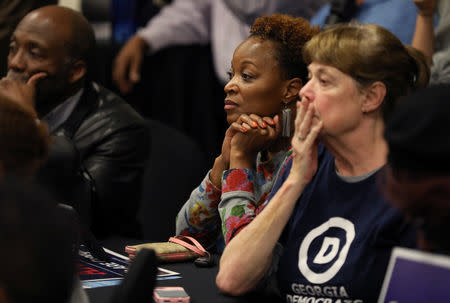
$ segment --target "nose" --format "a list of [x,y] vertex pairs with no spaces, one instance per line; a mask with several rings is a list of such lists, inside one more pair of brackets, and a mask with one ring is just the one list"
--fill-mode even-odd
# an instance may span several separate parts
[[11,52],[8,55],[8,69],[12,69],[17,71],[21,71],[25,70],[26,64],[25,60],[24,59],[23,51],[19,50],[16,52],[9,51]]
[[234,92],[235,93],[236,93],[238,89],[237,85],[235,81],[235,77],[232,77],[224,87],[224,91],[227,95]]
[[306,82],[304,86],[303,86],[299,92],[299,96],[301,100],[305,100],[312,101],[313,99],[313,94],[311,81],[307,81],[309,82]]

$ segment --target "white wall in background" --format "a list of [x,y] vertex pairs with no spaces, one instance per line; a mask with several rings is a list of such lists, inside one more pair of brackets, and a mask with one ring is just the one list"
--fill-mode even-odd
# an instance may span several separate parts
[[81,0],[59,0],[58,4],[62,6],[68,7],[78,11],[81,11]]

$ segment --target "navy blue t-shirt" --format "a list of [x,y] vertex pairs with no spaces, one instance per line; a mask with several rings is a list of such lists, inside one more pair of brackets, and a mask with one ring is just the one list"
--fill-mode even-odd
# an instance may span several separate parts
[[[391,252],[392,246],[416,247],[416,230],[404,221],[403,216],[386,201],[377,186],[377,172],[361,181],[352,183],[345,181],[337,175],[333,157],[322,145],[319,152],[319,166],[316,174],[299,199],[280,239],[280,244],[284,247],[277,274],[278,285],[287,302],[328,303],[359,303],[376,302],[378,297]],[[286,168],[271,194],[276,192],[289,174],[291,163]]]

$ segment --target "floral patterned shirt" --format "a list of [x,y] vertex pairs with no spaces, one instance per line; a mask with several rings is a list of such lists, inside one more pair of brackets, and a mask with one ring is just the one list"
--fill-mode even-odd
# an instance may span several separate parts
[[193,236],[205,246],[209,246],[216,243],[219,238],[223,236],[226,244],[261,211],[267,203],[267,199],[280,172],[281,165],[291,153],[291,147],[277,153],[269,161],[261,162],[261,153],[258,153],[256,160],[256,170],[241,168],[232,169],[224,171],[222,177],[222,190],[216,187],[209,179],[209,172],[199,186],[193,190],[189,199],[178,213],[176,221],[176,234]]

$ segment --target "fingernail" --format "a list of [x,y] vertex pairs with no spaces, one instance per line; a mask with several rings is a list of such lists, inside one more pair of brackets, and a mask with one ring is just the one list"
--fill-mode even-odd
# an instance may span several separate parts
[[261,123],[261,127],[266,128],[267,126],[267,125],[263,120]]
[[242,126],[241,129],[243,132],[247,132],[247,129],[246,128]]
[[252,123],[253,128],[254,127],[258,127],[258,125],[254,120]]

